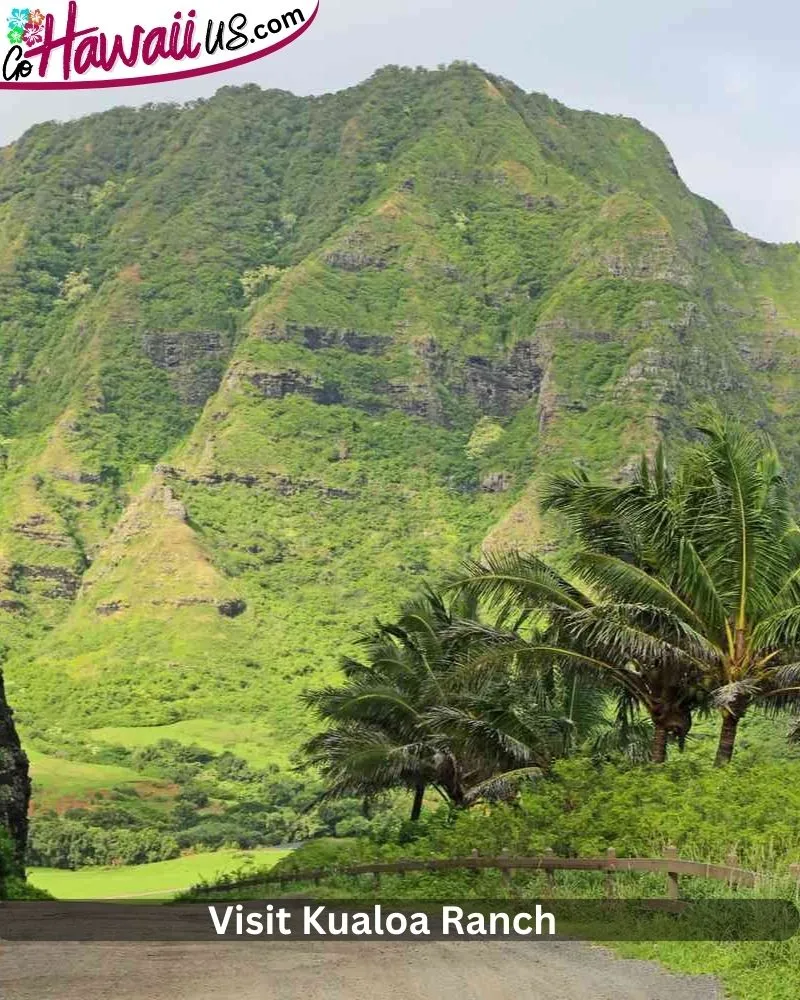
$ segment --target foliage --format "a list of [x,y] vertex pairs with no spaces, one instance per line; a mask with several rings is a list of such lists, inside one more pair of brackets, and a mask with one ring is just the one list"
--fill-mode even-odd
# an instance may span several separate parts
[[[713,395],[774,427],[792,469],[797,461],[794,329],[800,316],[795,248],[767,248],[734,232],[718,210],[685,190],[661,141],[629,119],[576,112],[465,63],[437,72],[389,67],[358,87],[316,100],[244,86],[185,106],[122,108],[71,123],[38,125],[6,151],[0,167],[0,427],[2,435],[0,538],[4,561],[0,632],[13,651],[7,670],[14,702],[27,725],[135,728],[201,720],[258,725],[279,762],[308,736],[311,721],[297,697],[307,686],[332,682],[355,629],[415,592],[423,575],[435,582],[488,534],[530,548],[552,527],[539,521],[529,486],[578,457],[594,470],[614,474],[662,430],[680,442],[690,401]],[[165,483],[186,514],[166,521],[149,492]],[[225,620],[216,607],[233,598],[247,603],[245,615]],[[770,324],[770,363],[762,363],[764,323]]]
[[[651,759],[656,762],[665,760],[668,737],[673,737],[682,749],[692,723],[692,710],[702,704],[701,692],[693,669],[670,651],[662,636],[655,635],[643,641],[643,622],[654,616],[651,608],[642,603],[631,603],[626,595],[609,587],[599,595],[578,576],[567,578],[538,556],[510,552],[485,556],[452,576],[450,587],[499,609],[500,625],[491,629],[464,623],[461,634],[478,633],[490,652],[485,657],[486,667],[504,670],[508,663],[515,664],[522,681],[533,685],[553,670],[553,664],[587,679],[583,682],[603,687],[617,699],[616,728],[624,742],[625,732],[636,732],[638,711],[646,711],[652,723]],[[631,572],[638,571],[634,564],[623,563]]]
[[23,900],[50,899],[49,893],[34,887],[21,876],[16,862],[14,846],[10,837],[2,827],[0,827],[0,901],[7,900]]
[[330,797],[352,794],[371,796],[391,788],[406,788],[416,793],[410,819],[418,820],[426,787],[430,786],[454,807],[470,806],[484,798],[514,797],[518,780],[547,773],[554,761],[578,750],[591,741],[616,735],[616,749],[633,748],[638,733],[625,719],[615,734],[613,725],[606,726],[606,694],[573,672],[554,669],[529,677],[515,670],[513,655],[502,662],[499,670],[487,671],[483,661],[485,628],[478,619],[475,603],[459,599],[448,602],[429,590],[403,608],[397,620],[362,638],[365,661],[346,659],[343,664],[344,682],[306,696],[326,728],[306,745],[307,760],[320,768]]
[[453,577],[452,588],[499,609],[503,621],[516,614],[517,624],[490,629],[466,625],[461,634],[480,633],[495,651],[495,659],[523,662],[533,676],[554,661],[595,677],[618,691],[621,722],[642,708],[650,715],[654,729],[652,760],[663,762],[669,736],[683,749],[696,712],[716,706],[723,717],[717,763],[731,759],[738,725],[752,704],[777,714],[800,705],[797,658],[800,613],[798,529],[777,454],[771,442],[711,408],[700,417],[697,429],[704,438],[688,450],[673,476],[659,447],[652,468],[645,458],[631,483],[618,486],[596,485],[582,470],[550,480],[543,488],[543,507],[563,514],[579,545],[568,556],[565,575],[537,556],[514,553],[490,554]]
[[179,846],[175,838],[153,830],[109,829],[88,825],[75,819],[50,818],[46,816],[32,823],[29,843],[28,862],[35,866],[74,869],[78,867],[144,864],[166,860],[179,856]]
[[525,793],[518,804],[498,804],[455,814],[442,810],[425,815],[413,840],[392,838],[383,843],[367,837],[356,844],[329,842],[322,857],[314,845],[299,848],[280,865],[288,870],[335,864],[349,858],[386,857],[468,856],[474,848],[485,854],[498,854],[505,849],[518,854],[535,854],[551,849],[561,856],[594,856],[613,846],[620,856],[662,856],[666,846],[676,845],[682,857],[724,863],[732,851],[744,867],[787,874],[788,865],[800,859],[800,837],[792,819],[800,805],[794,776],[799,765],[766,761],[761,754],[742,754],[723,772],[695,751],[669,761],[662,767],[615,762],[592,764],[584,758],[556,763],[552,777]]
[[15,852],[10,836],[4,828],[0,828],[0,898],[6,898],[3,894],[3,888],[6,880],[10,878],[12,874],[16,874]]
[[[377,859],[465,856],[476,848],[483,854],[536,853],[551,848],[561,855],[596,855],[612,845],[620,856],[661,856],[666,845],[675,844],[683,857],[725,863],[730,852],[735,852],[741,864],[766,874],[762,897],[797,900],[797,887],[786,878],[788,865],[800,859],[800,839],[792,818],[800,808],[798,763],[772,762],[762,753],[741,753],[722,771],[693,751],[657,767],[609,763],[592,767],[584,759],[559,763],[554,776],[516,806],[495,805],[480,813],[430,814],[417,827],[417,839],[378,844],[368,839],[304,846],[282,861],[277,870],[286,872]],[[799,937],[784,941],[722,942],[657,941],[613,946],[627,956],[657,960],[678,971],[718,975],[736,1000],[790,1000],[795,995]],[[411,874],[401,877],[383,877],[378,891],[369,883],[331,877],[322,884],[327,896],[375,896],[379,899],[468,898],[503,898],[510,888],[495,873],[454,875]],[[567,898],[602,895],[602,877],[579,873],[556,874],[556,892]],[[685,879],[681,891],[691,897],[752,895],[717,883]],[[664,891],[661,877],[635,875],[620,882],[619,891],[636,897]],[[511,892],[534,898],[542,893],[542,883],[520,875]],[[255,888],[253,898],[263,898],[263,889]],[[233,890],[231,898],[241,899],[243,890]],[[199,894],[210,894],[208,885]]]
[[631,485],[615,488],[594,486],[584,475],[551,484],[545,502],[565,513],[585,545],[571,564],[579,579],[601,596],[597,611],[568,615],[564,630],[580,635],[579,642],[591,651],[594,643],[624,659],[669,661],[687,693],[701,686],[723,719],[717,762],[724,763],[731,759],[739,722],[752,704],[778,713],[800,704],[800,671],[795,661],[800,633],[800,591],[796,583],[800,567],[800,536],[777,453],[771,442],[711,409],[701,415],[697,428],[704,439],[689,450],[673,475],[659,450],[651,470],[645,461]]
[[[37,809],[31,824],[29,863],[38,866],[72,869],[87,866],[147,864],[176,857],[181,851],[216,850],[232,847],[243,849],[290,844],[319,837],[345,837],[369,832],[372,825],[395,808],[392,800],[377,799],[366,814],[362,799],[345,797],[336,801],[323,801],[323,783],[316,777],[280,770],[275,766],[257,768],[229,751],[217,751],[175,740],[163,740],[137,749],[111,744],[93,748],[79,741],[62,743],[59,751],[72,759],[49,758],[33,752],[37,802],[51,806]],[[40,785],[41,766],[53,771],[54,787]]]

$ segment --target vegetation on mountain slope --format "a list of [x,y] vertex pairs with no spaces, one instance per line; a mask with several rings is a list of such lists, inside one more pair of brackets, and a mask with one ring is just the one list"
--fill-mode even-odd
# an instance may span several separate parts
[[462,63],[439,73],[389,68],[352,90],[319,98],[233,87],[187,107],[151,106],[36,127],[4,152],[0,166],[0,570],[0,633],[9,650],[7,686],[25,732],[45,751],[77,736],[95,750],[94,730],[208,722],[239,725],[282,763],[307,735],[312,718],[299,708],[302,691],[334,679],[356,632],[480,548],[547,545],[559,528],[537,512],[537,483],[579,458],[595,473],[617,476],[664,435],[679,447],[692,401],[709,397],[770,429],[797,481],[797,328],[800,317],[798,248],[767,246],[735,232],[718,209],[687,191],[661,141],[632,120],[575,111]]

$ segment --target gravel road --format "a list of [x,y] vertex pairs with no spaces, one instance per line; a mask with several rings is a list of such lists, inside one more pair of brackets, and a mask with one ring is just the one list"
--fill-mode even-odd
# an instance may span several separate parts
[[618,959],[605,950],[576,942],[387,943],[227,944],[0,944],[0,996],[5,1000],[707,1000],[722,1000],[722,990],[712,978],[675,976],[650,963]]

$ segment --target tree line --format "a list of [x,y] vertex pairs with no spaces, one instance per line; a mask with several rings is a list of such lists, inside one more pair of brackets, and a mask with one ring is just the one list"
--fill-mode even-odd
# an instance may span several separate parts
[[[625,755],[638,761],[665,762],[670,745],[682,750],[697,716],[719,715],[718,766],[731,761],[741,720],[752,710],[775,714],[793,711],[800,702],[800,537],[787,482],[774,446],[765,435],[709,409],[697,418],[695,437],[672,468],[662,448],[642,461],[630,483],[598,483],[581,470],[549,479],[542,491],[542,509],[558,514],[568,529],[567,548],[551,560],[535,553],[486,554],[404,607],[397,619],[360,638],[360,655],[343,661],[343,682],[305,696],[324,728],[305,747],[306,760],[324,774],[328,795],[374,796],[400,786],[413,792],[412,819],[418,819],[426,791],[435,789],[452,807],[466,807],[480,800],[514,798],[522,779],[545,775],[564,757]],[[800,735],[800,723],[793,724],[789,738]]]

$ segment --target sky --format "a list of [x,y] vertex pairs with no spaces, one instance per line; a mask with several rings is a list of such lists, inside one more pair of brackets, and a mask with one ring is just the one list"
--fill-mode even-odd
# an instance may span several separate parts
[[[210,95],[222,85],[251,83],[290,90],[299,94],[318,94],[353,86],[387,63],[431,67],[457,60],[472,61],[530,91],[544,92],[573,107],[634,117],[664,138],[688,187],[720,204],[738,228],[770,241],[800,241],[800,5],[783,0],[713,0],[691,3],[686,0],[450,0],[321,0],[318,20],[302,38],[278,53],[239,69],[180,83],[101,91],[43,93],[0,91],[0,144],[10,143],[36,122],[75,117],[124,104],[185,100]],[[168,23],[173,11],[168,0],[142,3],[161,12],[157,23]],[[200,17],[214,16],[215,3],[196,0]],[[216,5],[227,14],[230,3]]]

